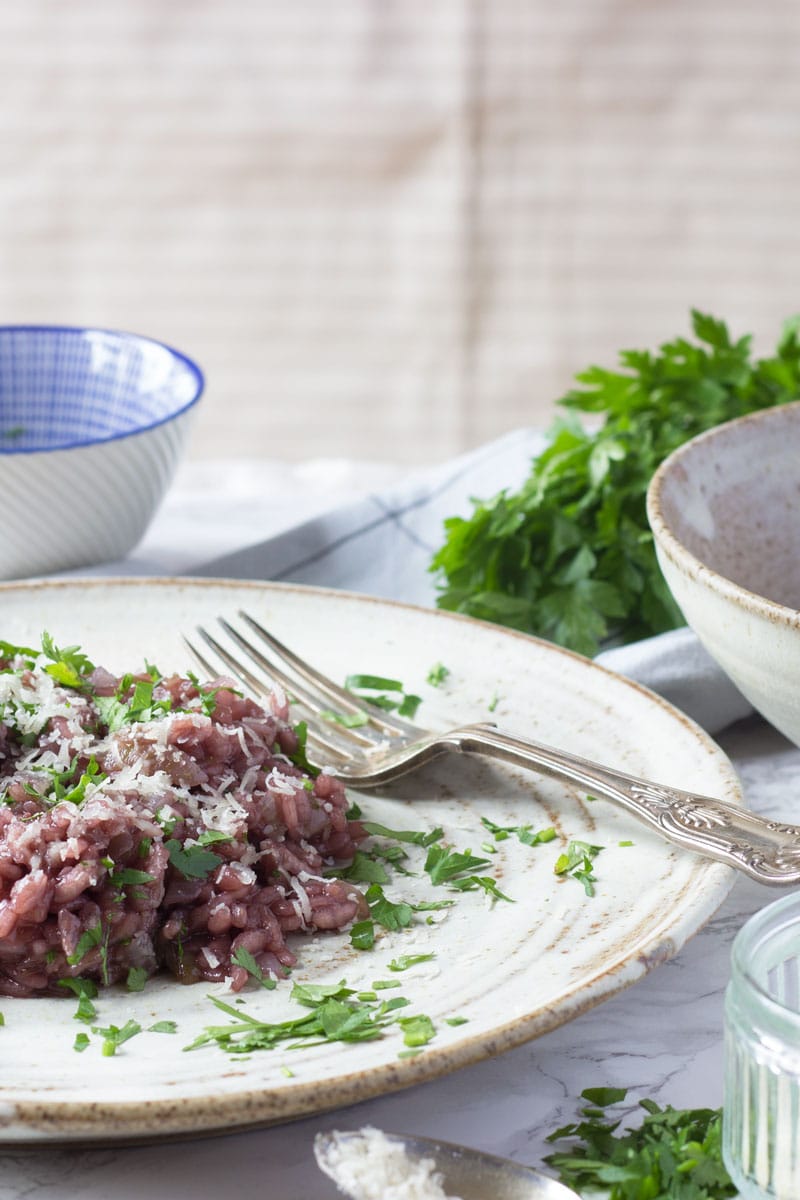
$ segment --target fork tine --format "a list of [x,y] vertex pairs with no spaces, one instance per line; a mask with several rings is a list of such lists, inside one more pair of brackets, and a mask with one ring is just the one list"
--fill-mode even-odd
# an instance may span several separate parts
[[418,727],[400,717],[388,714],[382,709],[359,697],[355,697],[301,658],[261,625],[258,621],[244,610],[239,610],[238,615],[270,648],[280,658],[311,686],[320,691],[333,703],[353,712],[366,711],[374,725],[395,736],[419,736],[420,731]]
[[[271,689],[268,684],[253,674],[239,661],[229,654],[220,643],[202,627],[198,627],[197,632],[219,656],[221,660],[244,685],[257,695],[268,695]],[[342,738],[337,737],[332,727],[330,732],[316,725],[308,727],[308,739],[323,751],[326,759],[335,758],[342,762],[349,762],[352,758],[352,746],[348,746]],[[183,640],[195,659],[211,679],[219,673],[216,665],[207,658],[185,634]],[[373,746],[372,742],[364,739],[366,746]]]
[[[220,624],[228,635],[269,677],[278,681],[292,698],[306,708],[316,717],[327,723],[326,713],[331,709],[326,697],[308,689],[286,673],[254,646],[223,618],[218,618]],[[355,727],[339,726],[341,734],[362,747],[371,748],[376,744],[376,739],[367,725]],[[237,660],[206,634],[206,639],[211,641],[224,661],[232,666],[237,665]],[[364,716],[364,710],[350,698],[345,711],[352,715]],[[385,733],[379,731],[380,741],[385,737]]]

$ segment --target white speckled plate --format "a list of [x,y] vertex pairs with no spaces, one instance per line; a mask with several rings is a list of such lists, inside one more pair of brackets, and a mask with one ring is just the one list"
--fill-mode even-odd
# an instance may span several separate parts
[[[0,1141],[13,1142],[120,1140],[198,1134],[281,1121],[419,1083],[534,1038],[627,986],[672,955],[707,921],[731,888],[733,872],[668,844],[604,801],[591,801],[563,786],[486,761],[447,758],[374,797],[359,798],[366,815],[395,828],[429,829],[439,824],[459,850],[488,840],[479,819],[557,827],[561,840],[531,848],[512,838],[498,843],[493,872],[514,903],[489,903],[482,894],[465,893],[434,927],[420,913],[412,928],[382,937],[371,952],[353,950],[346,934],[294,940],[301,959],[293,978],[369,986],[399,953],[434,952],[436,957],[397,976],[414,1012],[428,1014],[437,1027],[436,1037],[417,1057],[403,1058],[399,1031],[372,1042],[254,1053],[249,1059],[231,1059],[214,1045],[188,1053],[183,1049],[205,1025],[226,1020],[207,999],[207,988],[158,979],[139,994],[111,988],[98,999],[98,1025],[175,1020],[177,1034],[145,1032],[124,1044],[114,1057],[102,1057],[97,1036],[82,1055],[72,1049],[78,1023],[73,999],[0,1000],[6,1025],[0,1030]],[[47,628],[59,643],[81,643],[93,659],[121,672],[155,660],[162,670],[191,668],[179,632],[244,606],[337,679],[355,670],[395,676],[424,698],[417,718],[435,727],[492,717],[500,725],[652,778],[741,803],[734,770],[716,745],[690,721],[648,692],[549,644],[468,619],[338,592],[266,584],[103,580],[0,586],[0,637],[33,642]],[[578,882],[553,876],[554,860],[570,837],[604,846],[596,861],[596,895],[589,899]],[[247,993],[247,1011],[272,1022],[299,1013],[287,986]],[[443,898],[424,875],[386,886],[394,898]],[[440,661],[451,673],[438,690],[425,683],[429,668]]]

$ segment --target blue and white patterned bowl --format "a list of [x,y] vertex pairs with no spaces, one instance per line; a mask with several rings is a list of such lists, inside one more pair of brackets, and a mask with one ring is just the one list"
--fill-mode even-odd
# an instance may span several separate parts
[[0,527],[0,578],[10,579],[122,559],[141,539],[165,492],[184,449],[193,415],[204,386],[203,374],[192,361],[164,344],[138,335],[87,328],[23,326],[0,327],[0,490],[4,518]]

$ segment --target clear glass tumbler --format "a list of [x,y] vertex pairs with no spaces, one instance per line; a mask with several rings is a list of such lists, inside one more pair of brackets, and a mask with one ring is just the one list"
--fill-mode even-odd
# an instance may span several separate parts
[[737,936],[732,947],[731,977],[725,1000],[725,1082],[723,1122],[723,1155],[727,1168],[745,1200],[798,1200],[800,1196],[800,893],[793,893],[771,904],[748,921]]

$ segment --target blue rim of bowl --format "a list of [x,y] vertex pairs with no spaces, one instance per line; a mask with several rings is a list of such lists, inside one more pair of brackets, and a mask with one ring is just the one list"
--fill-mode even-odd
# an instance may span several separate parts
[[44,454],[105,444],[141,435],[182,416],[198,403],[205,389],[205,377],[199,366],[185,354],[169,344],[152,337],[129,331],[110,329],[92,325],[82,326],[26,324],[12,325],[0,325],[0,337],[5,333],[26,332],[69,334],[99,333],[121,338],[127,338],[161,347],[183,363],[194,377],[197,385],[195,395],[181,407],[167,415],[135,429],[102,437],[79,440],[41,448],[18,448],[0,445],[0,455],[19,455]]

